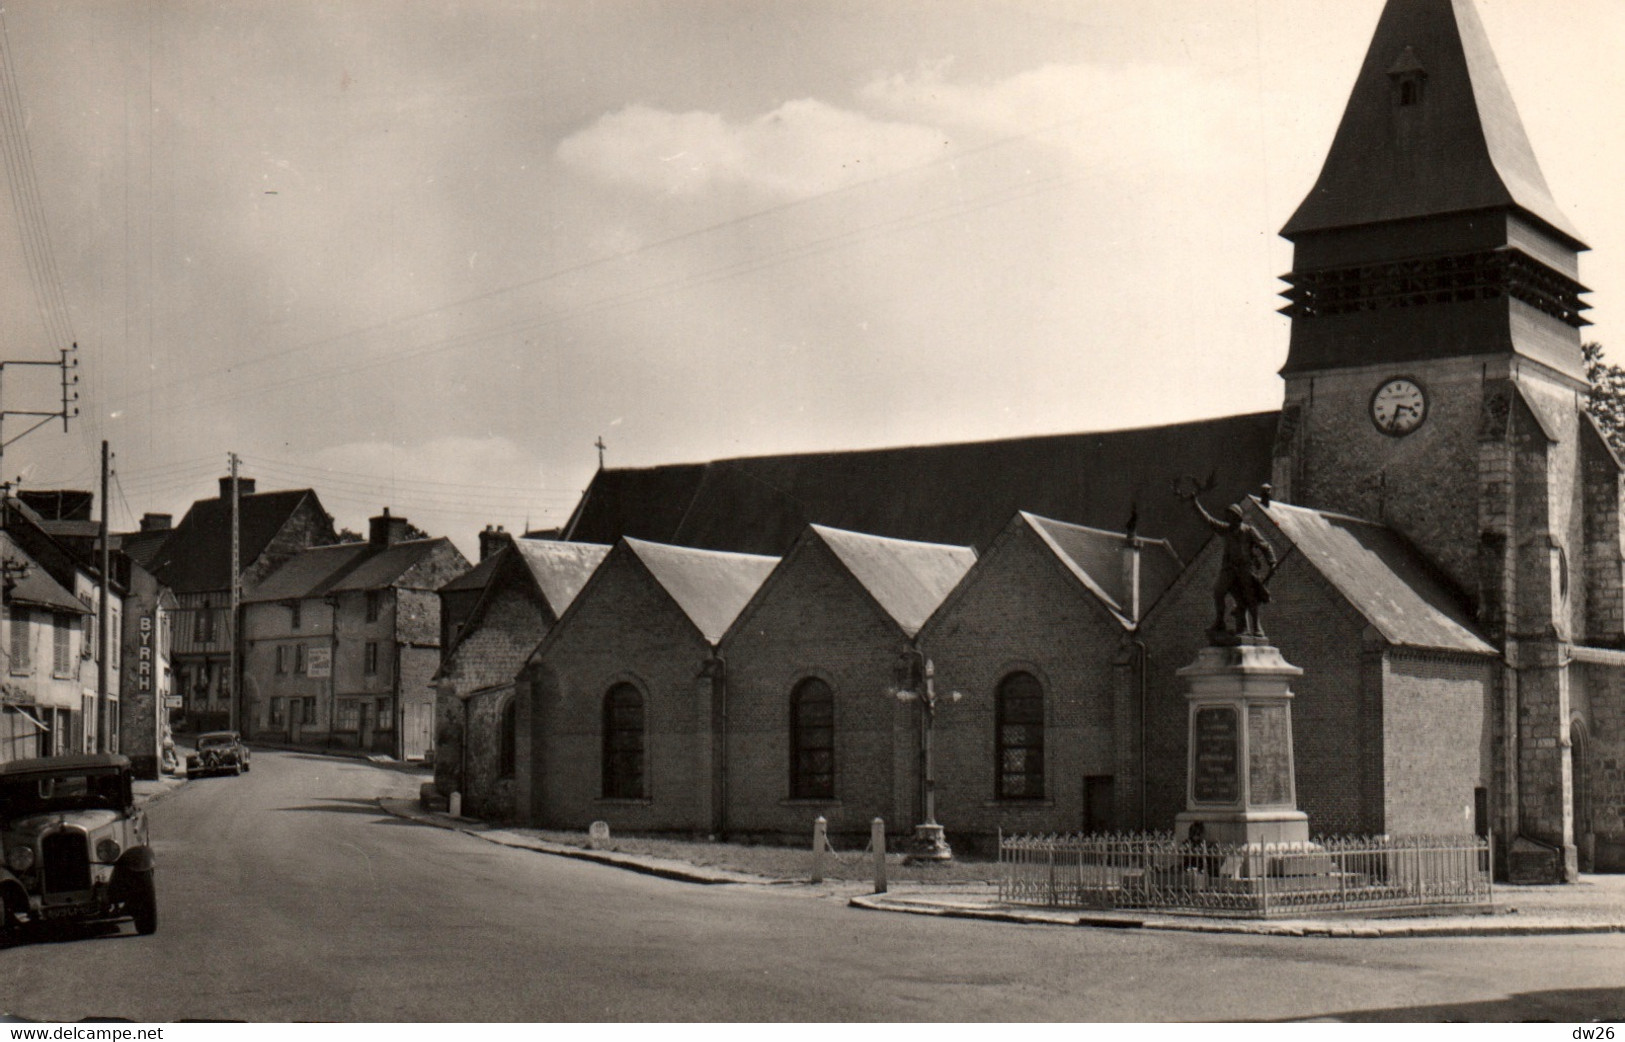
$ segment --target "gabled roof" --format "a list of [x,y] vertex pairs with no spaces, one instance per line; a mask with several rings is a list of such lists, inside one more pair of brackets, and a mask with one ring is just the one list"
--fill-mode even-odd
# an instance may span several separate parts
[[[161,581],[179,593],[224,590],[230,588],[231,506],[229,499],[214,498],[196,501],[163,545],[151,568]],[[321,516],[326,516],[313,489],[300,489],[248,494],[239,497],[239,572],[254,563],[302,505],[308,502]]]
[[160,553],[165,542],[173,533],[172,529],[153,530],[116,534],[111,537],[112,545],[129,557],[137,564],[149,571],[153,571],[155,559]]
[[838,560],[907,636],[913,637],[976,561],[976,551],[968,547],[900,540],[812,525],[809,532],[828,546]]
[[[1126,534],[1075,525],[1022,512],[1018,517],[1031,528],[1065,566],[1127,626],[1135,624],[1128,605],[1122,563]],[[1170,586],[1182,568],[1181,561],[1167,541],[1136,536],[1136,543],[1140,549],[1141,613]]]
[[512,547],[524,562],[556,619],[562,615],[611,549],[608,545],[571,543],[522,537],[513,541]]
[[94,614],[72,592],[61,585],[36,561],[13,541],[8,541],[4,553],[8,565],[23,565],[20,575],[15,569],[11,573],[15,583],[8,596],[11,603],[41,608],[54,612],[79,615]]
[[411,569],[450,542],[445,537],[404,541],[385,547],[363,542],[345,543],[307,549],[290,558],[244,595],[244,604],[317,597],[344,592],[384,589],[397,585]]
[[623,542],[693,623],[706,642],[715,645],[778,562],[776,557],[693,549],[628,538]]
[[[1316,231],[1475,210],[1515,208],[1535,218],[1574,249],[1587,248],[1549,191],[1472,0],[1389,0],[1382,14],[1321,173],[1313,189],[1281,232],[1290,239]],[[1395,134],[1395,76],[1422,76],[1422,94],[1407,134]]]
[[481,592],[490,583],[497,568],[501,556],[500,552],[486,557],[468,571],[440,587],[438,592],[449,593]]
[[1270,480],[1277,412],[1268,412],[1132,430],[1058,435],[970,443],[736,459],[635,470],[600,470],[573,516],[569,539],[610,544],[623,536],[721,550],[783,555],[810,523],[888,537],[985,549],[1019,510],[1106,528],[1121,526],[1137,505],[1141,529],[1164,535],[1184,558],[1193,557],[1210,533],[1167,489],[1182,476],[1215,477],[1214,502],[1234,502]]
[[1278,503],[1263,507],[1253,502],[1250,506],[1269,520],[1294,547],[1388,643],[1405,647],[1494,655],[1496,649],[1478,633],[1465,601],[1410,543],[1388,527],[1344,515]]

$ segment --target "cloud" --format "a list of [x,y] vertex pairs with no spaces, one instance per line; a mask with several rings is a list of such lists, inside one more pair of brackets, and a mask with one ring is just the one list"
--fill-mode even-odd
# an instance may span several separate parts
[[813,99],[791,101],[746,123],[731,123],[719,114],[695,111],[680,114],[636,104],[602,117],[594,125],[561,141],[556,154],[568,165],[606,179],[676,196],[692,196],[717,187],[741,187],[777,198],[803,198],[927,163],[946,154],[951,144],[939,130],[921,124],[883,121]]
[[[1105,165],[1162,164],[1173,158],[1227,154],[1226,144],[1239,130],[1238,113],[1247,112],[1232,83],[1198,75],[1199,70],[1156,64],[1123,65],[1047,64],[994,82],[953,82],[950,60],[921,65],[916,71],[877,77],[859,90],[862,100],[892,114],[996,138],[1022,136],[1063,148]],[[1170,97],[1177,115],[1170,118]]]

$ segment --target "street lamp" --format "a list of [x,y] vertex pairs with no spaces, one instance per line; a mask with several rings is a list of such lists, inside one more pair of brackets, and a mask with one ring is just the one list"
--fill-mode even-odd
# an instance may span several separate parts
[[[922,707],[922,749],[921,766],[925,821],[915,826],[911,852],[906,859],[910,862],[946,862],[952,860],[952,851],[942,827],[935,819],[935,784],[933,758],[933,737],[935,716],[939,699],[934,686],[934,664],[917,651],[910,650],[904,652],[899,664],[899,683],[894,695],[902,702],[917,701]],[[961,692],[954,691],[945,697],[948,701],[957,702],[963,697]]]

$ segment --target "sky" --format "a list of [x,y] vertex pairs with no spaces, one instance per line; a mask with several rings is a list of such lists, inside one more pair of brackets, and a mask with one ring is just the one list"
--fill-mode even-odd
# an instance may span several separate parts
[[[0,407],[10,413],[58,409],[58,369],[9,362],[47,360],[77,341],[78,417],[46,424],[4,448],[0,476],[36,488],[96,488],[100,440],[115,453],[111,519],[116,530],[213,494],[233,451],[262,490],[312,486],[340,525],[359,530],[384,507],[475,555],[479,529],[560,526],[600,462],[615,467],[1143,426],[1278,408],[1289,324],[1276,310],[1292,253],[1277,233],[1315,180],[1380,11],[1381,0],[323,0],[4,0],[0,196]],[[1625,289],[1625,195],[1617,190],[1625,5],[1613,0],[1479,0],[1479,11],[1553,194],[1593,250],[1581,259],[1596,338],[1607,347]],[[7,414],[0,432],[11,440],[36,420]]]

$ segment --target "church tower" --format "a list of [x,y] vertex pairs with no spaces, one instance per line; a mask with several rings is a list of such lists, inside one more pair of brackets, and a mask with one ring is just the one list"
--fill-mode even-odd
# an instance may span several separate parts
[[1583,316],[1577,254],[1588,249],[1550,194],[1471,0],[1388,0],[1325,162],[1312,190],[1281,232],[1295,247],[1284,312],[1293,320],[1272,478],[1280,499],[1384,522],[1407,536],[1472,599],[1479,623],[1507,649],[1507,688],[1494,730],[1502,783],[1497,815],[1512,834],[1536,838],[1574,856],[1573,795],[1567,757],[1572,653],[1576,645],[1625,646],[1621,611],[1620,466],[1584,410]]

